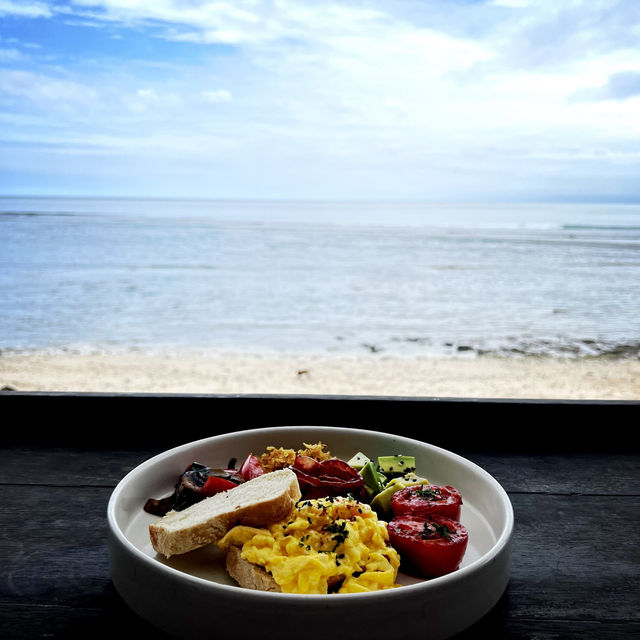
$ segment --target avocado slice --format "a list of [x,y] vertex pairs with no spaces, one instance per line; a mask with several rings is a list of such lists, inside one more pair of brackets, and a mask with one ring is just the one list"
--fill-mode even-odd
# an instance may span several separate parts
[[390,504],[393,494],[408,486],[414,486],[422,484],[430,484],[426,478],[420,478],[414,474],[410,474],[416,478],[409,479],[400,477],[391,479],[383,490],[375,496],[371,502],[371,506],[381,518],[388,518],[391,514],[391,509]]
[[349,465],[358,471],[360,471],[364,466],[366,464],[371,461],[366,455],[361,452],[359,452],[351,458],[348,462]]
[[372,509],[382,518],[387,518],[390,513],[390,503],[392,495],[403,487],[396,484],[389,483],[387,486],[372,499],[371,504]]
[[387,483],[388,480],[386,476],[378,470],[372,461],[368,461],[361,469],[360,473],[363,477],[365,486],[371,496],[375,495],[382,491]]
[[378,457],[378,464],[380,471],[386,475],[393,477],[398,476],[402,476],[410,472],[415,472],[416,465],[414,456],[396,455],[390,456],[382,456]]

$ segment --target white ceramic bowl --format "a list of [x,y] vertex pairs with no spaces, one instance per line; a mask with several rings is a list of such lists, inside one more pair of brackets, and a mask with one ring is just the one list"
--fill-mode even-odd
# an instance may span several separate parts
[[[310,426],[258,429],[211,437],[180,446],[150,459],[131,471],[116,487],[108,504],[109,550],[113,583],[124,601],[143,618],[164,631],[185,640],[201,637],[226,637],[247,630],[261,640],[269,640],[299,632],[304,640],[325,640],[337,633],[344,637],[441,640],[459,632],[476,622],[497,603],[509,580],[513,511],[506,492],[492,476],[470,461],[441,448],[406,438],[372,431]],[[427,477],[432,484],[453,485],[463,494],[462,521],[469,533],[468,549],[459,569],[451,574],[422,582],[399,574],[400,589],[358,594],[304,595],[261,592],[239,588],[225,573],[218,552],[210,546],[167,561],[156,555],[149,542],[148,525],[156,519],[142,510],[148,497],[161,498],[171,493],[179,475],[193,461],[224,468],[232,457],[242,460],[249,452],[260,453],[269,445],[300,448],[303,442],[312,443],[325,442],[332,454],[347,460],[359,450],[373,459],[379,455],[400,454],[415,455],[418,473]]]

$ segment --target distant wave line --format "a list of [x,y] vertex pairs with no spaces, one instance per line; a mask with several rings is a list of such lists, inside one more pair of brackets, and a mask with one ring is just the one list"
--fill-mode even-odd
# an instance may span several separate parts
[[640,225],[599,225],[577,224],[565,224],[560,227],[565,230],[600,230],[629,231],[640,231]]
[[127,271],[148,270],[226,270],[237,271],[237,269],[231,269],[218,265],[195,264],[191,265],[185,264],[130,264],[108,263],[92,263],[81,262],[77,263],[57,263],[53,264],[47,263],[31,264],[21,267],[26,270],[31,269],[40,269],[45,268],[53,270],[73,270],[77,269],[86,270],[123,270]]
[[48,212],[44,211],[0,211],[0,216],[13,216],[18,217],[22,216],[27,217],[37,217],[41,216],[46,217],[46,216],[55,217],[70,217],[86,215],[79,212],[61,211]]

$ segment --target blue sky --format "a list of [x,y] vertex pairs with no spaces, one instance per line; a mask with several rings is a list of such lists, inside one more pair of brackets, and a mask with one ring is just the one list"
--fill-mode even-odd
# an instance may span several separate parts
[[634,0],[355,1],[351,2],[232,0],[0,0],[0,194],[262,198],[640,202],[640,2]]

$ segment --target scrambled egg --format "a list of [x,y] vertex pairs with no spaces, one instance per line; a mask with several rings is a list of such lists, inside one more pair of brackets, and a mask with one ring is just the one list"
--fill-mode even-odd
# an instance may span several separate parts
[[330,592],[353,593],[386,589],[398,586],[395,582],[400,562],[399,555],[390,545],[386,526],[369,506],[348,498],[337,497],[299,501],[289,519],[272,525],[268,529],[239,526],[233,528],[217,543],[223,550],[233,546],[240,547],[243,558],[266,569],[285,593],[321,594]]

